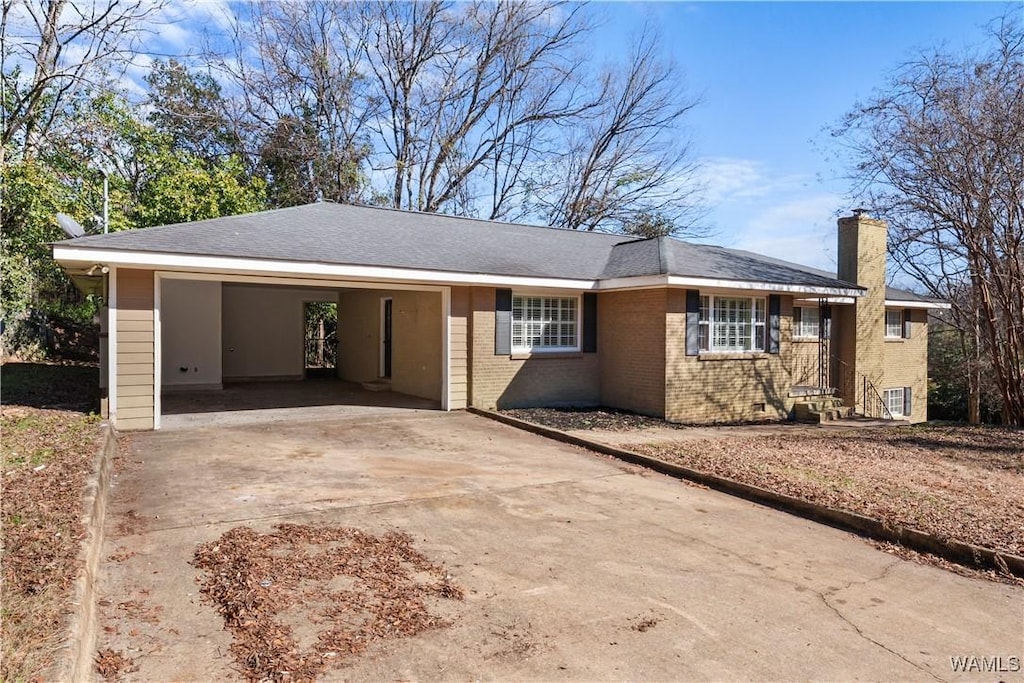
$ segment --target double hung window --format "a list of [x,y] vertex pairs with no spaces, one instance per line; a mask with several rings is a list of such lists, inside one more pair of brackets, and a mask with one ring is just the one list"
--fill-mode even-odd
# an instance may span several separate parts
[[905,402],[905,388],[899,388],[884,389],[882,398],[888,411],[892,417],[903,417]]
[[899,338],[903,336],[903,324],[902,311],[898,309],[887,309],[885,312],[885,338]]
[[757,297],[731,297],[703,295],[700,299],[700,314],[698,334],[700,352],[761,352],[765,351],[766,309],[765,299]]
[[512,301],[511,332],[513,352],[560,351],[579,351],[578,324],[579,297],[560,297],[521,295],[513,294]]
[[810,338],[819,339],[821,321],[820,316],[820,309],[817,307],[802,306],[794,309],[794,337],[799,338]]

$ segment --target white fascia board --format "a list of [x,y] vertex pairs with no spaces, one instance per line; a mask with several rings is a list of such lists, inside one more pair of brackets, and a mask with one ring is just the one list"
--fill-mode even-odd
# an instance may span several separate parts
[[946,310],[951,309],[951,304],[947,302],[917,301],[908,301],[885,299],[885,306],[895,308],[927,309]]
[[804,285],[792,285],[751,281],[741,281],[707,278],[664,275],[645,276],[617,278],[598,281],[598,290],[622,290],[664,287],[681,287],[705,289],[737,290],[788,293],[799,295],[808,295],[853,298],[863,296],[864,292],[860,289],[836,287],[820,287]]
[[794,303],[798,305],[808,304],[809,305],[816,305],[821,301],[828,305],[838,305],[853,304],[855,300],[853,297],[836,297],[822,297],[800,298],[795,299]]
[[601,291],[612,290],[647,289],[668,286],[668,276],[664,275],[650,275],[648,276],[638,276],[606,279],[597,281],[596,289]]
[[588,280],[480,274],[372,266],[347,265],[211,256],[172,254],[166,253],[92,249],[54,245],[53,258],[60,263],[75,264],[88,262],[121,267],[233,274],[273,276],[289,275],[377,282],[401,282],[448,285],[475,285],[509,287],[538,287],[588,291],[596,288],[596,282]]
[[97,263],[110,266],[133,268],[148,268],[169,271],[268,276],[299,276],[373,282],[400,282],[439,285],[472,285],[506,287],[528,287],[582,291],[656,288],[664,286],[762,291],[826,296],[859,297],[864,294],[859,288],[823,287],[662,275],[643,276],[595,280],[498,275],[373,266],[346,265],[291,261],[117,250],[53,245],[53,258],[66,267]]
[[679,287],[731,289],[763,291],[785,293],[849,297],[860,297],[865,294],[862,290],[854,288],[795,285],[749,281],[741,281],[706,278],[675,276],[668,276],[668,285]]

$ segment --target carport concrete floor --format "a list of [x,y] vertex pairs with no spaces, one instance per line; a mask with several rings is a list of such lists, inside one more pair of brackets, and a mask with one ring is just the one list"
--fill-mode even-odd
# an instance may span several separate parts
[[167,391],[161,397],[162,431],[206,427],[249,424],[351,416],[360,413],[364,418],[377,412],[378,408],[437,409],[441,407],[439,402],[390,391],[370,391],[355,383],[333,378],[312,378],[299,380],[227,383],[221,390]]
[[[241,524],[266,532],[279,523],[332,523],[377,534],[396,529],[411,534],[417,549],[444,565],[465,592],[465,601],[445,604],[454,625],[405,639],[382,642],[323,676],[325,680],[809,680],[956,680],[950,657],[1021,657],[1024,644],[1023,590],[897,559],[851,535],[539,437],[469,414],[380,408],[371,421],[362,416],[304,422],[290,421],[131,435],[126,465],[113,483],[100,580],[99,647],[119,650],[136,660],[129,681],[240,679],[229,652],[231,638],[214,608],[200,597],[191,558],[197,546]],[[1000,673],[987,678],[1009,680],[1021,673]]]

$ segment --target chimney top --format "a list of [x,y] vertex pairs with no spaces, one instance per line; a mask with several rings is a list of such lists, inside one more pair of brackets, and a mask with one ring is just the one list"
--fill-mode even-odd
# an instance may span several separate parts
[[853,216],[859,218],[866,215],[868,213],[868,209],[861,207],[852,209]]

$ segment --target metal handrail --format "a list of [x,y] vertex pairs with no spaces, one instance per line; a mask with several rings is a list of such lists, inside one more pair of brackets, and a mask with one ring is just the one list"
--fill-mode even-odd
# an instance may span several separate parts
[[[874,417],[874,411],[869,411],[869,395],[873,396],[875,405],[880,408],[879,417],[891,420],[895,420],[885,401],[879,393],[873,381],[865,374],[857,371],[842,359],[833,355],[830,359],[838,362],[851,380],[849,384],[843,381],[842,386],[852,388],[856,386],[856,381],[860,378],[862,408],[864,417]],[[856,398],[856,389],[854,388],[854,395]]]
[[863,378],[863,404],[865,407],[865,413],[867,412],[866,407],[868,403],[868,393],[869,389],[873,394],[879,405],[884,413],[884,419],[894,419],[885,401],[879,393],[873,382],[871,382],[865,375]]

